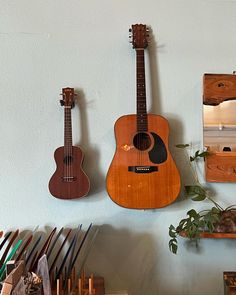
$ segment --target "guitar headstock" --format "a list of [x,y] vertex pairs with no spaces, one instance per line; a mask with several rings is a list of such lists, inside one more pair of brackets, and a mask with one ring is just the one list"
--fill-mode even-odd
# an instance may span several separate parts
[[67,107],[73,108],[75,103],[74,102],[74,98],[76,95],[74,92],[74,88],[72,88],[66,87],[68,88],[63,88],[62,91],[62,100],[60,100],[61,105]]
[[143,24],[134,24],[136,25],[132,25],[132,26],[129,30],[130,34],[129,36],[131,39],[130,43],[132,43],[134,49],[144,49],[148,46],[149,28],[147,28],[147,26]]

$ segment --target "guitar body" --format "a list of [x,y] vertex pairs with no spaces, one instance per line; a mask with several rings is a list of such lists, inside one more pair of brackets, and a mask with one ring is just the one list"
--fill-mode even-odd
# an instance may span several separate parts
[[88,178],[82,168],[83,156],[82,150],[78,147],[72,145],[72,151],[71,156],[64,156],[64,148],[63,146],[56,149],[54,156],[57,167],[55,172],[51,178],[49,182],[49,190],[52,195],[57,198],[62,199],[73,199],[82,197],[88,194],[90,187],[90,183]]
[[178,196],[180,189],[180,176],[172,157],[168,149],[168,142],[169,128],[168,121],[159,115],[147,114],[148,128],[148,132],[137,132],[137,115],[126,115],[119,118],[115,124],[116,151],[109,169],[107,176],[107,190],[110,197],[114,202],[123,207],[137,209],[151,209],[165,207],[174,201]]

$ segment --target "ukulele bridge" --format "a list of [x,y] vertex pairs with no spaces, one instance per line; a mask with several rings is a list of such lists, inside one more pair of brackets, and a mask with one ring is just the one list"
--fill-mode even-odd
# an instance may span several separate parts
[[128,166],[128,171],[136,173],[150,173],[158,171],[158,167],[156,166]]
[[62,179],[62,181],[67,182],[72,182],[76,180],[76,177],[72,176],[63,176]]

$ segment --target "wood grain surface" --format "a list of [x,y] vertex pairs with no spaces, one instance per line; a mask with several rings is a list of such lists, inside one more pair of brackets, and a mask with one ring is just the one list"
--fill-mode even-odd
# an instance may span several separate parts
[[223,102],[223,101],[234,100],[236,99],[236,75],[234,74],[204,74],[203,79],[203,103],[207,105],[217,105]]
[[[73,199],[82,197],[87,195],[89,191],[90,187],[90,183],[88,178],[82,168],[83,156],[82,150],[78,147],[74,146],[73,145],[72,150],[73,161],[69,164],[65,165],[64,160],[64,147],[60,147],[55,151],[54,155],[57,166],[56,170],[49,182],[49,190],[52,195],[57,198],[62,199]],[[67,169],[69,171],[68,174],[74,177],[74,181],[64,181],[63,178],[67,173]]]
[[[116,151],[108,172],[106,181],[108,194],[114,202],[123,207],[129,208],[144,209],[158,208],[166,206],[173,202],[178,196],[180,189],[180,177],[178,171],[171,155],[168,149],[168,140],[169,128],[167,120],[161,116],[149,114],[148,117],[148,131],[157,133],[162,139],[167,149],[167,160],[163,163],[159,164],[155,164],[150,161],[148,153],[148,150],[142,151],[135,148],[133,144],[133,139],[137,131],[136,122],[136,115],[128,115],[121,117],[117,120],[115,125]],[[135,165],[146,166],[158,166],[158,171],[150,173],[136,173],[128,171],[128,166],[137,166]]]

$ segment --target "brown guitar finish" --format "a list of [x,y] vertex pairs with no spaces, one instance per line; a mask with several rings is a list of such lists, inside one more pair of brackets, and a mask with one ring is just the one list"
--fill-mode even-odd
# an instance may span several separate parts
[[79,147],[73,146],[72,150],[73,158],[73,164],[65,165],[63,161],[64,161],[64,147],[62,146],[57,149],[54,154],[55,161],[57,166],[57,168],[51,179],[49,183],[49,189],[52,195],[60,199],[72,199],[79,198],[88,194],[89,188],[89,181],[87,176],[82,169],[83,153]]
[[71,109],[74,105],[74,88],[63,88],[63,100],[61,100],[61,103],[64,107],[65,116],[64,137],[64,146],[60,147],[55,151],[54,156],[57,167],[55,172],[51,178],[49,182],[49,190],[52,195],[57,198],[62,199],[73,199],[82,197],[88,194],[90,187],[90,183],[88,178],[82,168],[83,156],[82,150],[78,147],[72,145],[72,134],[71,113]]
[[136,50],[137,110],[137,115],[127,115],[122,117],[117,120],[115,125],[116,147],[116,151],[107,175],[107,191],[112,200],[119,205],[127,208],[142,209],[149,209],[160,208],[168,205],[176,199],[180,190],[180,177],[176,166],[168,149],[168,142],[169,128],[167,120],[159,115],[147,114],[146,107],[145,65],[144,60],[144,50],[148,45],[146,36],[148,37],[146,25],[137,24],[132,26],[133,40],[132,39],[133,46]]
[[[150,161],[148,153],[149,149],[146,151],[140,151],[133,146],[133,139],[136,133],[136,115],[126,115],[118,119],[115,125],[116,151],[107,175],[107,190],[112,200],[119,205],[128,208],[145,209],[158,208],[166,206],[173,202],[178,196],[180,189],[180,179],[178,171],[169,151],[167,149],[167,160],[163,163],[156,165]],[[162,139],[166,146],[168,146],[168,139],[169,127],[166,119],[157,115],[149,114],[148,116],[149,132],[157,133]],[[149,173],[137,173],[128,171],[128,166],[138,166],[144,167],[151,166],[157,167],[158,171]],[[150,149],[153,145],[153,141],[150,147]]]

